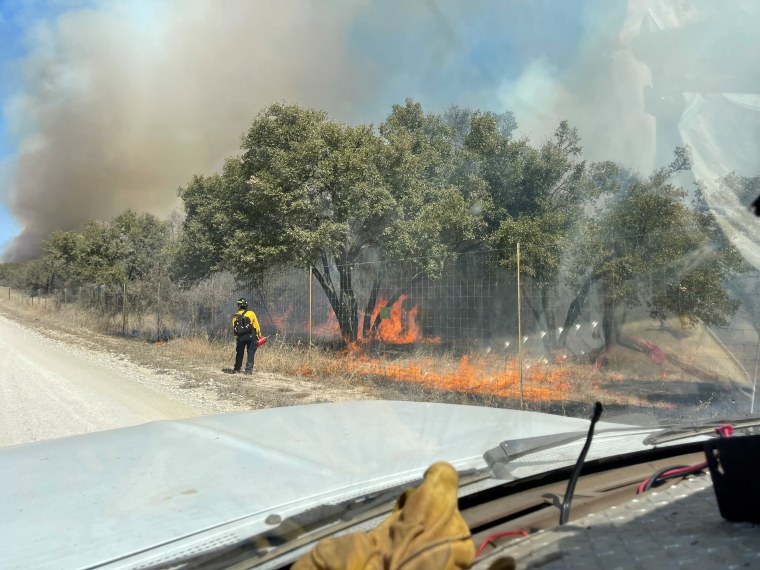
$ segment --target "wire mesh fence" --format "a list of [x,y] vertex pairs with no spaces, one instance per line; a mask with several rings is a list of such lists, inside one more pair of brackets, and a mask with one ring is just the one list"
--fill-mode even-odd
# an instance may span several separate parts
[[[579,254],[552,266],[527,251],[518,287],[515,252],[481,251],[451,257],[330,265],[305,269],[282,266],[243,282],[228,274],[217,274],[187,289],[167,280],[112,286],[85,286],[48,291],[7,291],[7,300],[59,310],[75,307],[89,311],[104,330],[153,340],[200,335],[211,340],[232,341],[231,322],[237,297],[246,297],[258,317],[263,333],[290,345],[331,348],[335,357],[320,365],[302,364],[296,372],[305,376],[346,374],[430,389],[476,394],[533,408],[571,402],[587,403],[599,398],[623,407],[660,408],[702,407],[709,412],[753,409],[760,348],[760,282],[755,272],[741,274],[728,283],[715,278],[729,295],[723,299],[704,275],[693,283],[683,277],[705,265],[697,259],[689,266],[656,259],[656,247],[642,238],[616,246],[614,261],[593,267]],[[698,315],[711,315],[711,310],[726,313],[722,327],[699,320]],[[647,266],[639,260],[648,254]]]

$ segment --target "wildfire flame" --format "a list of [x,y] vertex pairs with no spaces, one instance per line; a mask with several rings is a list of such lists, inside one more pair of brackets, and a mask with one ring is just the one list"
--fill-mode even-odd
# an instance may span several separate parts
[[272,324],[276,331],[282,333],[287,331],[288,326],[288,322],[293,311],[293,305],[289,304],[283,313],[277,314],[268,314],[269,320],[270,318]]
[[[373,339],[380,340],[388,344],[434,343],[440,342],[440,338],[427,338],[422,335],[417,320],[418,309],[416,305],[405,312],[403,306],[409,295],[403,294],[389,307],[389,317],[382,319],[375,334],[371,330],[366,335],[359,331],[359,340],[366,341]],[[333,310],[328,308],[324,319],[321,323],[312,325],[312,334],[316,336],[335,337],[340,336],[340,327]],[[278,331],[286,331],[294,308],[290,304],[283,313],[271,317],[273,324]],[[388,306],[388,300],[381,295],[371,315],[371,323],[374,324],[381,310]],[[308,333],[308,322],[303,324],[303,331]],[[359,323],[363,322],[363,316],[360,316]]]
[[[340,327],[334,312],[332,309],[328,309],[324,322],[318,325],[312,324],[312,334],[316,336],[340,336]],[[308,322],[305,329],[308,333]]]
[[[397,361],[380,358],[375,358],[349,351],[319,369],[318,373],[331,374],[346,373],[379,377],[394,381],[414,383],[428,389],[438,389],[497,396],[512,399],[520,398],[520,383],[519,364],[515,358],[506,362],[496,357],[484,357],[478,358],[468,355],[463,356],[455,363],[442,358],[423,357],[411,360]],[[557,401],[569,399],[571,391],[567,373],[560,367],[539,363],[523,373],[523,398],[529,401]],[[297,372],[303,376],[312,376],[318,372],[305,364]]]
[[[390,306],[389,317],[382,320],[374,337],[385,342],[395,344],[407,344],[419,342],[440,342],[440,338],[426,338],[421,335],[419,326],[416,321],[418,309],[416,305],[407,311],[404,319],[403,305],[409,295],[403,294]],[[381,310],[388,306],[388,301],[381,296],[372,314],[372,323],[374,323]]]

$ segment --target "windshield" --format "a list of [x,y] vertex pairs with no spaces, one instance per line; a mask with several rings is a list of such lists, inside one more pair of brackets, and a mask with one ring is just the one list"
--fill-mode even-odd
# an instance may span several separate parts
[[[756,415],[760,347],[760,222],[751,205],[760,195],[760,68],[757,64],[760,4],[752,0],[730,2],[635,0],[359,2],[93,2],[1,2],[0,208],[0,306],[7,369],[1,369],[3,446],[172,419],[310,404],[372,400],[457,404],[587,420],[597,400],[605,406],[602,422],[626,415],[629,423],[651,426]],[[476,458],[515,434],[501,432],[496,419],[471,455]],[[552,430],[584,434],[587,421]],[[257,443],[281,447],[283,440],[265,435]],[[421,434],[398,432],[398,440],[413,441]],[[543,438],[549,429],[523,434]],[[365,449],[385,449],[376,440]]]

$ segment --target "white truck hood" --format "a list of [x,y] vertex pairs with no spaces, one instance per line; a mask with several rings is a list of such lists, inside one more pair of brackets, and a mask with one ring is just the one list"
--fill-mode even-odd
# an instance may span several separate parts
[[[224,546],[272,528],[272,519],[284,519],[318,505],[331,504],[419,479],[430,464],[444,459],[460,470],[487,468],[482,454],[503,440],[587,430],[587,420],[511,410],[415,402],[362,401],[290,407],[162,422],[0,449],[0,568],[129,568],[171,560],[172,556]],[[572,463],[575,450],[563,460],[554,452],[546,457],[551,467]]]

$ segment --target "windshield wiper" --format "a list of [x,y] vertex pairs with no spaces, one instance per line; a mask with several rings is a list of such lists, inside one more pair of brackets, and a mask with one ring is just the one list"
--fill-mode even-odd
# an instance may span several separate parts
[[[485,452],[483,457],[496,478],[506,480],[511,478],[506,469],[507,463],[522,456],[559,447],[568,443],[585,439],[587,435],[586,431],[569,432],[502,441],[498,446]],[[609,428],[597,431],[596,434],[650,431],[656,429],[649,426],[626,426],[618,428]]]
[[[493,472],[495,477],[499,479],[510,479],[509,473],[505,470],[507,463],[522,456],[555,448],[570,443],[584,439],[586,435],[586,431],[575,431],[562,433],[503,441],[498,446],[487,451],[482,456]],[[669,426],[654,427],[648,426],[630,426],[598,430],[596,434],[655,431],[642,440],[645,445],[655,445],[697,436],[715,434],[715,430],[725,425],[731,425],[736,431],[760,426],[760,416],[741,419],[719,419],[693,423],[685,423]]]
[[760,426],[760,417],[752,417],[741,419],[718,419],[701,422],[687,423],[679,424],[675,426],[669,427],[650,435],[644,440],[644,444],[649,445],[656,445],[702,435],[708,435],[715,434],[716,430],[724,426],[728,425],[732,426],[734,430],[740,430]]

